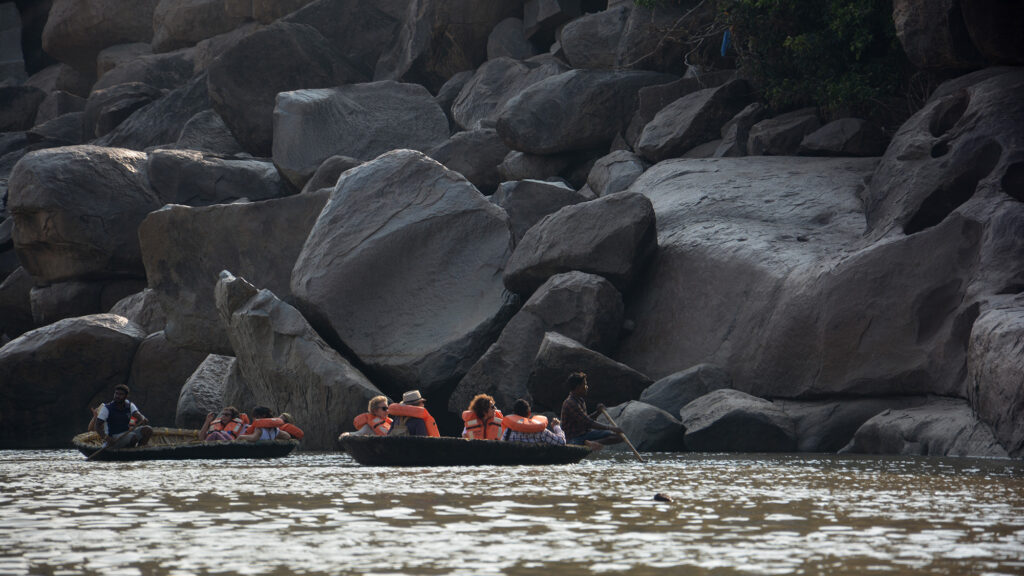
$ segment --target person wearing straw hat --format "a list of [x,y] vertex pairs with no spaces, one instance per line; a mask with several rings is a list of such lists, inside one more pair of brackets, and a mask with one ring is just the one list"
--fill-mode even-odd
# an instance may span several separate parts
[[391,404],[388,408],[388,415],[395,419],[389,432],[390,436],[427,436],[436,437],[440,436],[435,420],[425,408],[426,400],[417,389],[403,393],[402,403]]
[[561,423],[566,439],[566,444],[585,445],[595,450],[607,445],[623,442],[622,429],[616,426],[603,424],[595,419],[604,408],[603,404],[598,404],[596,413],[588,414],[585,399],[589,391],[587,376],[584,372],[579,371],[571,373],[566,382],[566,387],[569,391],[568,396],[563,403],[561,410]]

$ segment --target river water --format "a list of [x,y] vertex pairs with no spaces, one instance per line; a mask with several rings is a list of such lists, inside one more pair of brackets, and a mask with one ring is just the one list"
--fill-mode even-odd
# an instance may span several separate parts
[[[1024,574],[1024,462],[957,459],[887,458],[821,455],[728,455],[652,454],[644,464],[625,454],[597,454],[576,465],[547,467],[363,468],[342,453],[299,453],[279,460],[111,463],[87,462],[76,451],[0,451],[0,574],[66,575],[289,574],[463,574],[467,575],[714,574]],[[656,492],[672,497],[670,504],[653,500]]]

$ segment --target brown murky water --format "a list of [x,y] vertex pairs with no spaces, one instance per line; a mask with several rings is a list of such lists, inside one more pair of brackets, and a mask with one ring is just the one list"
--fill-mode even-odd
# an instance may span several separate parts
[[[623,454],[603,455],[566,467],[364,469],[341,453],[300,453],[281,460],[90,463],[73,451],[0,451],[0,574],[64,575],[293,574],[463,574],[467,575],[714,574],[1024,574],[1024,462],[789,455],[652,455],[644,465]],[[653,501],[657,492],[673,497],[672,504]]]

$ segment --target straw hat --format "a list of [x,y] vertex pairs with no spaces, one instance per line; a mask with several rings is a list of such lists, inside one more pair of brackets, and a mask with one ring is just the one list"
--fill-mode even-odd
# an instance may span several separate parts
[[417,403],[421,400],[425,400],[417,389],[403,393],[402,404],[409,405]]

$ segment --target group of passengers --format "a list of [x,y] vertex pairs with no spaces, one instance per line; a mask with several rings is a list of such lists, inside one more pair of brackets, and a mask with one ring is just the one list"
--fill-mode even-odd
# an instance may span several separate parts
[[[486,394],[477,394],[462,414],[464,438],[534,443],[584,445],[596,450],[606,445],[621,442],[622,429],[595,420],[604,405],[598,405],[598,411],[588,415],[585,399],[589,391],[586,374],[582,372],[573,372],[566,380],[568,395],[562,405],[560,418],[549,419],[543,415],[532,414],[529,402],[522,398],[514,402],[511,414],[506,415],[496,408],[494,398]],[[379,436],[440,436],[437,424],[426,408],[426,400],[417,389],[404,393],[401,403],[390,403],[385,396],[376,396],[369,401],[368,412],[355,417],[353,424],[357,431],[342,435]]]

